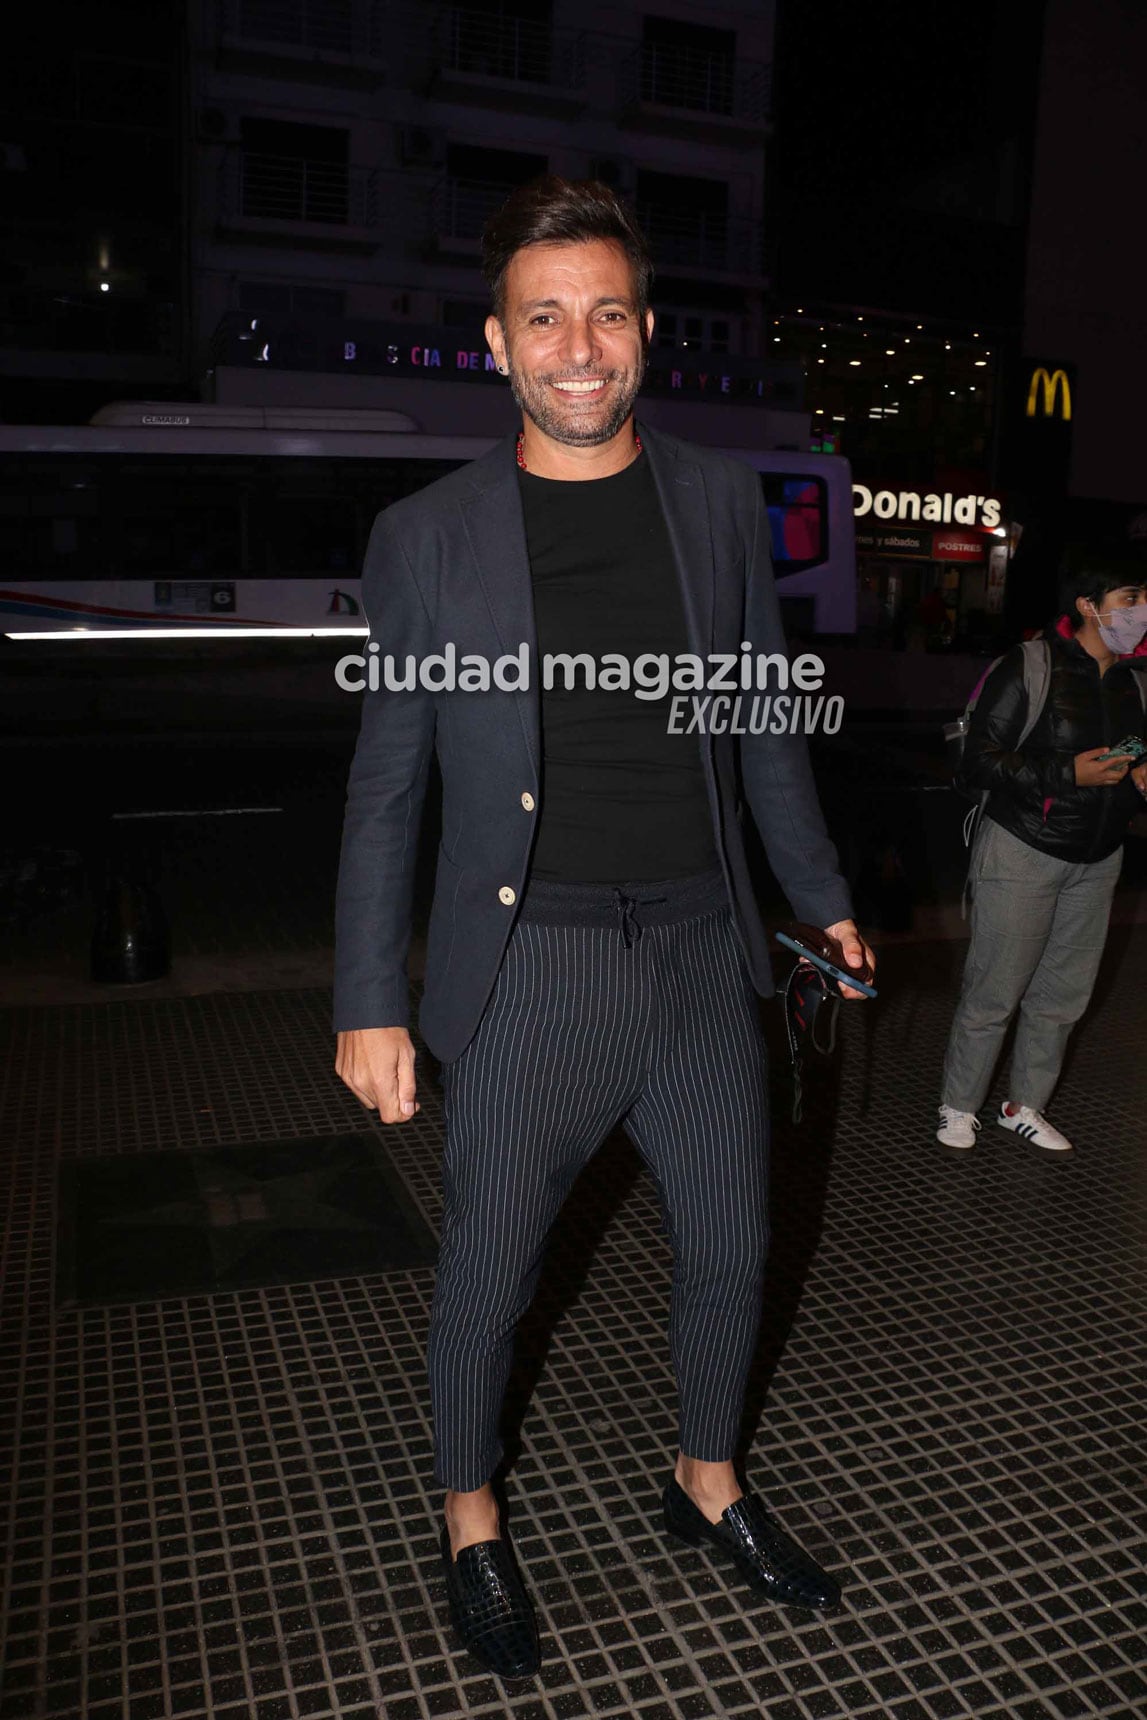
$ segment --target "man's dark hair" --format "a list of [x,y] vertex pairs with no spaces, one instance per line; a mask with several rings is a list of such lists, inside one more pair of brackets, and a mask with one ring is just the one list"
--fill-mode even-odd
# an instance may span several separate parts
[[504,324],[506,271],[514,255],[526,245],[541,243],[582,243],[595,240],[614,241],[622,247],[632,266],[638,314],[643,321],[649,302],[654,270],[647,243],[632,213],[609,187],[596,180],[572,181],[547,173],[517,188],[487,222],[482,239],[482,270],[491,295],[494,315]]
[[1076,607],[1077,599],[1083,598],[1092,602],[1097,610],[1102,610],[1107,594],[1121,589],[1147,585],[1147,562],[1138,557],[1129,555],[1125,549],[1120,553],[1087,556],[1065,577],[1062,588],[1062,604],[1073,630],[1078,630],[1083,620]]

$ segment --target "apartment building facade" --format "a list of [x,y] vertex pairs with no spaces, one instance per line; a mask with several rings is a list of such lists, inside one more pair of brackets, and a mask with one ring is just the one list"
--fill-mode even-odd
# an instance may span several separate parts
[[[766,356],[765,157],[771,102],[772,14],[768,4],[595,5],[543,0],[468,0],[466,5],[391,5],[372,0],[197,0],[191,60],[194,179],[193,280],[196,349],[216,398],[300,400],[301,374],[276,368],[274,342],[252,339],[252,363],[234,365],[236,332],[343,325],[412,335],[434,329],[446,344],[480,349],[488,304],[478,265],[482,224],[514,186],[544,171],[605,180],[632,202],[650,237],[657,267],[655,349],[712,357],[733,371]],[[311,366],[304,397],[328,403],[380,403],[379,378],[355,374],[351,361]]]

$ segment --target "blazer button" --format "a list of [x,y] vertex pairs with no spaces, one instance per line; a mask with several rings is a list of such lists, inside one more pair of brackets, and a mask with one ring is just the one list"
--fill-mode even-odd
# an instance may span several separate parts
[[516,893],[510,886],[504,886],[499,889],[498,894],[500,902],[504,905],[513,905],[516,900]]
[[522,793],[521,797],[521,806],[528,812],[532,812],[535,807],[535,800],[532,794],[527,791]]

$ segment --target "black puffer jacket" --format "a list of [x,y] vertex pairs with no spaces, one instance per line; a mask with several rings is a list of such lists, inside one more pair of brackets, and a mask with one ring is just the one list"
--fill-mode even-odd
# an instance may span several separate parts
[[1098,664],[1073,637],[1065,639],[1054,625],[1044,635],[1051,649],[1051,676],[1046,703],[1022,750],[1016,749],[1027,715],[1021,647],[1012,649],[987,677],[972,714],[959,777],[961,786],[972,791],[990,791],[986,815],[1024,842],[1048,854],[1076,863],[1102,860],[1115,851],[1124,839],[1128,822],[1145,804],[1129,775],[1116,785],[1078,788],[1074,774],[1075,754],[1147,732],[1136,676],[1145,672],[1117,662],[1101,677]]

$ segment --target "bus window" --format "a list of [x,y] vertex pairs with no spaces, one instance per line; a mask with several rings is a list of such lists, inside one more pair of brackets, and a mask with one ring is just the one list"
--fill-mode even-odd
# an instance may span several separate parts
[[121,512],[113,518],[118,537],[117,574],[123,578],[148,578],[168,574],[234,575],[242,569],[240,511],[234,502],[212,491],[197,495],[193,487],[179,496],[154,492],[145,495],[120,493]]
[[23,577],[68,579],[103,567],[105,557],[98,487],[85,472],[69,471],[62,479],[53,474],[49,480],[39,468],[26,469],[16,461],[6,464],[0,495],[0,556],[6,581]]
[[828,558],[828,523],[827,490],[823,479],[811,475],[768,472],[760,475],[769,517],[776,577],[782,578],[821,564]]
[[265,504],[253,554],[257,566],[269,575],[290,576],[332,572],[357,573],[359,529],[354,503],[333,495],[307,495],[305,487],[301,493],[260,497]]

